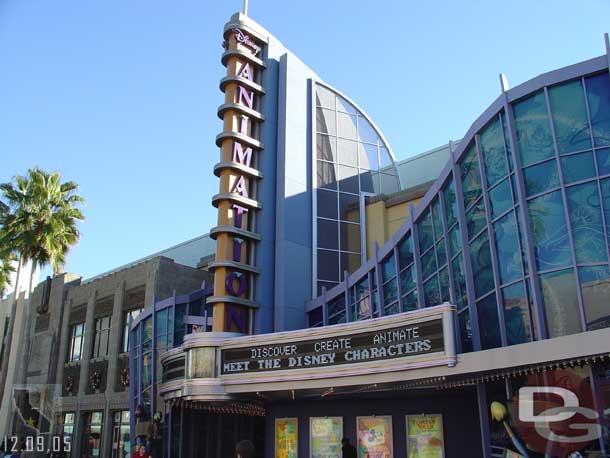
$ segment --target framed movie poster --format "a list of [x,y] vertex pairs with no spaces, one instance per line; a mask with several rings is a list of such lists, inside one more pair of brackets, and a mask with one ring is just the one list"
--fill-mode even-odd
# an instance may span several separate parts
[[275,421],[275,458],[297,458],[298,446],[298,422],[297,418],[277,418]]
[[342,454],[342,448],[341,440],[343,436],[343,417],[310,417],[310,458],[341,458]]
[[429,415],[406,415],[407,442],[407,458],[444,458],[444,449],[443,426],[442,415],[438,414],[433,414]]
[[357,417],[357,444],[358,458],[393,458],[392,416],[367,416],[365,417]]

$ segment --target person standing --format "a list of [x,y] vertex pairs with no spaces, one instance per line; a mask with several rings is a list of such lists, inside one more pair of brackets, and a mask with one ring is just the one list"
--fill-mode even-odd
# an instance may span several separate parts
[[357,458],[357,453],[355,447],[351,444],[350,443],[349,438],[343,438],[341,442],[342,444],[342,458]]
[[254,458],[254,447],[253,443],[249,440],[243,440],[238,442],[235,449],[236,454],[236,458]]

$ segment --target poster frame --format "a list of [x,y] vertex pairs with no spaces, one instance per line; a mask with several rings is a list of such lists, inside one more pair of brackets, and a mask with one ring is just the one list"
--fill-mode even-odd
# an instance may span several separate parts
[[445,458],[445,446],[444,425],[444,421],[443,414],[437,413],[421,413],[419,414],[411,414],[405,416],[405,428],[407,448],[406,449],[407,454],[407,458],[411,458],[409,454],[409,418],[416,417],[422,417],[431,416],[440,417],[441,423],[440,428],[441,432],[442,446],[442,453],[441,458]]
[[277,432],[278,422],[280,421],[293,420],[295,424],[296,448],[296,455],[298,458],[299,448],[299,422],[297,417],[284,417],[280,418],[275,418],[274,425],[274,457],[277,458]]
[[336,419],[340,420],[341,426],[341,436],[339,440],[339,444],[341,447],[341,440],[344,436],[344,425],[343,416],[318,416],[316,417],[309,417],[309,458],[313,458],[313,441],[312,426],[313,420],[318,419]]
[[359,454],[359,449],[360,451],[358,440],[359,442],[359,436],[358,438],[360,419],[368,419],[372,418],[379,419],[379,418],[387,420],[389,425],[390,439],[390,458],[394,458],[393,435],[393,415],[369,415],[367,416],[356,416],[356,442],[355,446],[357,450],[357,458],[362,458]]

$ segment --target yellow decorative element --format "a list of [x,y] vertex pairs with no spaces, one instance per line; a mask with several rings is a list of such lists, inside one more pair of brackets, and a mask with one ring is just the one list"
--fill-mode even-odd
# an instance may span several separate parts
[[508,412],[506,408],[502,403],[495,401],[491,403],[491,413],[492,417],[494,420],[499,422],[504,420],[508,414]]

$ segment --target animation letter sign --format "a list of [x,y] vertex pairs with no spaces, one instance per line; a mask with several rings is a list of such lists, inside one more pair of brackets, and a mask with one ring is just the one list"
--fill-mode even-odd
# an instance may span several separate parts
[[214,272],[214,294],[207,302],[214,304],[213,330],[250,333],[251,310],[256,306],[251,297],[253,278],[257,271],[253,265],[255,245],[260,238],[253,228],[254,213],[262,207],[256,197],[257,181],[262,176],[257,169],[259,153],[264,149],[259,139],[260,124],[264,118],[259,112],[264,91],[261,85],[262,76],[265,66],[261,56],[265,40],[251,32],[236,27],[225,30],[223,46],[225,50],[222,60],[228,72],[219,85],[225,94],[225,103],[219,107],[218,114],[223,121],[223,131],[217,136],[216,143],[220,148],[220,161],[215,167],[215,172],[220,178],[220,192],[213,199],[213,204],[219,209],[218,224],[210,233],[217,241],[215,261],[209,265]]
[[224,349],[221,353],[221,374],[225,374],[297,369],[358,363],[408,357],[444,351],[443,326],[440,317],[432,320],[413,324],[374,331],[287,343]]

